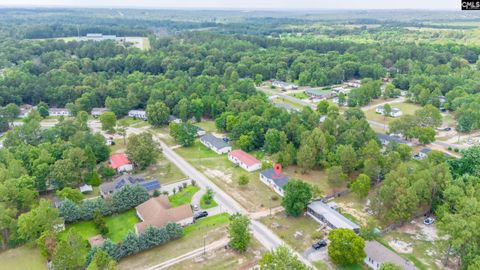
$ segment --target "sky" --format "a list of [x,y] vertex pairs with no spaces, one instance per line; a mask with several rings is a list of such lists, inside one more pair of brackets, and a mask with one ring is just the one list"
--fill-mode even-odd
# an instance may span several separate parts
[[110,7],[153,8],[183,9],[187,8],[220,9],[306,9],[308,10],[317,9],[420,9],[443,10],[460,10],[460,0],[0,0],[0,6],[42,7]]

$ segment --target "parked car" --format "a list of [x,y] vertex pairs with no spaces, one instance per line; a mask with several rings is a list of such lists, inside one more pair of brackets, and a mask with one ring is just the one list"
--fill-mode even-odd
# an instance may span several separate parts
[[193,211],[199,211],[200,210],[199,206],[195,204],[195,205],[192,206]]
[[194,220],[200,219],[201,218],[206,217],[208,216],[208,212],[206,211],[202,211],[197,213],[194,215]]
[[424,219],[423,223],[426,225],[430,225],[434,223],[435,221],[435,219],[431,217],[427,217],[429,218]]
[[327,242],[325,240],[321,240],[317,242],[312,245],[312,248],[316,250],[317,250],[323,247],[327,246]]

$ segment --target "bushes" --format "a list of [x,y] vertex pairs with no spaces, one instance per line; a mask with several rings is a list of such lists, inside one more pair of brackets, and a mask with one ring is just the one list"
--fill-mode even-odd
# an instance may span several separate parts
[[131,255],[156,246],[161,245],[170,241],[178,238],[183,235],[183,230],[181,226],[175,223],[170,223],[161,228],[151,227],[147,228],[144,233],[139,236],[132,232],[126,235],[123,240],[116,244],[108,239],[99,247],[93,247],[89,252],[87,256],[87,266],[91,262],[96,252],[100,250],[104,251],[112,258],[117,261],[123,257]]
[[99,198],[89,200],[85,200],[77,204],[66,198],[61,204],[59,208],[60,215],[65,219],[65,222],[70,223],[80,220],[90,220],[94,218],[94,213],[99,212],[104,216],[111,215],[109,214],[123,212],[132,208],[148,200],[149,196],[147,191],[139,185],[133,186],[126,186],[114,193],[111,199],[106,200]]

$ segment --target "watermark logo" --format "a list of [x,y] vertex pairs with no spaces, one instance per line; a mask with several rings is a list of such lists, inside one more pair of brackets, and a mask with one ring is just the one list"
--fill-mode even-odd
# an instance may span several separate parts
[[462,0],[461,3],[461,9],[464,10],[480,10],[480,1],[476,1]]

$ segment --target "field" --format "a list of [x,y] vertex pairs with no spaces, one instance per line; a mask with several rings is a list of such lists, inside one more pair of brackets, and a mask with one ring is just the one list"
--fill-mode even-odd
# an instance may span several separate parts
[[[259,172],[255,172],[249,173],[231,163],[228,159],[226,155],[219,155],[205,147],[197,140],[193,146],[189,147],[183,147],[175,149],[176,152],[201,171],[223,190],[231,196],[244,207],[250,211],[256,211],[263,210],[269,207],[270,196],[279,196],[259,180]],[[239,186],[237,182],[240,175],[245,175],[249,177],[249,184],[243,187]],[[280,204],[279,200],[272,200],[271,205],[274,208]]]
[[[421,108],[421,106],[415,104],[409,103],[404,103],[399,103],[391,104],[391,107],[400,109],[402,111],[403,115],[412,115],[416,112],[415,111]],[[375,121],[380,123],[384,123],[388,124],[396,118],[390,117],[385,117],[382,115],[375,112],[375,108],[373,108],[365,112],[367,119]]]
[[47,260],[42,256],[37,248],[30,248],[25,245],[14,249],[10,249],[0,253],[0,270],[21,270],[28,269],[43,270],[47,270]]
[[146,269],[163,262],[169,259],[174,258],[190,251],[203,247],[204,237],[205,236],[206,245],[226,237],[226,229],[228,222],[228,214],[219,214],[221,215],[212,216],[199,220],[195,224],[187,226],[184,230],[184,236],[181,238],[170,242],[164,245],[144,251],[135,255],[124,258],[119,262],[118,269]]
[[289,93],[288,95],[299,99],[308,99],[308,96],[302,91],[300,92]]
[[173,183],[180,181],[186,177],[180,170],[180,169],[161,154],[158,159],[156,164],[150,166],[143,171],[139,171],[139,173],[144,175],[145,177],[158,179],[162,185]]
[[324,195],[328,195],[333,193],[344,189],[345,187],[332,188],[329,184],[327,178],[327,174],[325,170],[313,170],[306,173],[302,174],[300,168],[294,165],[283,168],[283,172],[290,178],[299,179],[306,182],[319,187],[323,194]]
[[190,185],[182,190],[181,192],[178,192],[173,195],[169,196],[170,204],[171,202],[172,207],[175,207],[186,204],[190,204],[192,199],[193,195],[200,190],[199,187]]

